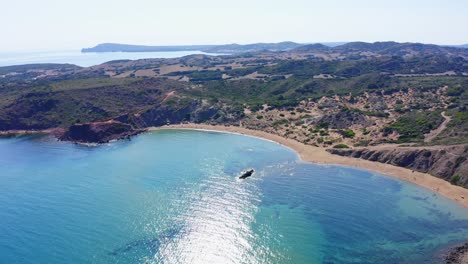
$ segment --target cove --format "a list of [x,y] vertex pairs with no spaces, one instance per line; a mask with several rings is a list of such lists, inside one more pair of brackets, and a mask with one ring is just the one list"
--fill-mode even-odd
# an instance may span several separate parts
[[[95,147],[88,147],[58,141],[46,136],[35,136],[0,139],[0,256],[4,263],[437,263],[437,252],[449,245],[466,240],[468,236],[468,210],[444,197],[412,184],[372,172],[346,167],[322,165],[301,162],[296,153],[276,143],[240,135],[200,131],[172,130],[142,134],[129,141],[120,141]],[[245,168],[255,168],[255,175],[240,181],[238,177]]]

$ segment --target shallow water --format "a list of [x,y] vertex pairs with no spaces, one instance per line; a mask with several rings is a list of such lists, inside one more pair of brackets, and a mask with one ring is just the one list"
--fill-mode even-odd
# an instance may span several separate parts
[[0,52],[0,66],[4,66],[41,63],[67,63],[85,67],[91,66],[114,60],[133,60],[149,58],[172,58],[181,57],[194,54],[219,55],[221,54],[212,54],[199,51],[188,51],[166,52],[116,52],[94,53],[82,53],[78,50],[68,50],[64,51],[42,51],[20,52],[8,52],[10,53]]
[[[194,131],[158,131],[137,136],[130,141],[121,141],[97,147],[87,147],[56,141],[48,137],[21,137],[0,140],[0,254],[2,263],[431,263],[436,252],[447,245],[468,238],[468,210],[447,199],[420,187],[378,174],[346,167],[318,165],[300,162],[294,152],[278,144],[256,138],[230,134]],[[246,180],[236,179],[242,171],[252,166],[257,172]]]

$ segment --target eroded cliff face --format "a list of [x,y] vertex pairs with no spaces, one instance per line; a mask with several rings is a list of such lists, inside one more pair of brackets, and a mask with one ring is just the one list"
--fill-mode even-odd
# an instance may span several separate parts
[[464,187],[468,187],[468,145],[458,145],[456,146],[418,147],[395,147],[366,148],[346,149],[327,149],[330,153],[338,155],[365,159],[370,161],[374,161],[391,164],[397,166],[403,167],[417,171],[427,173],[444,179],[453,183]]

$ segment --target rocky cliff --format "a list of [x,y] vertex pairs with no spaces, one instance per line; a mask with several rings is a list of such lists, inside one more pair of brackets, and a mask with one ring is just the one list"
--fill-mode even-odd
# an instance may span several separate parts
[[417,171],[427,173],[444,179],[460,186],[468,187],[468,145],[458,145],[454,146],[420,147],[390,147],[368,148],[344,149],[328,149],[330,153],[338,155],[365,159],[370,161],[374,161],[391,164],[397,166],[403,167]]
[[62,140],[77,142],[82,143],[106,143],[112,140],[126,138],[137,134],[142,132],[144,130],[135,129],[131,126],[127,124],[122,123],[118,121],[110,120],[111,121],[100,122],[96,122],[80,124],[76,124],[72,125],[69,129],[65,131],[63,135],[59,137]]

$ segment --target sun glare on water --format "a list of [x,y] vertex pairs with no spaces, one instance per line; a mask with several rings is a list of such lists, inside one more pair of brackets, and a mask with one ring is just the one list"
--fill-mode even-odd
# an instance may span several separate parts
[[181,216],[182,227],[178,235],[159,248],[159,249],[151,263],[258,263],[256,255],[257,250],[252,249],[252,242],[255,238],[251,226],[260,199],[259,194],[248,181],[241,181],[221,175],[221,164],[206,169],[207,180],[202,185],[203,192],[195,191],[190,193],[191,206],[187,212]]

